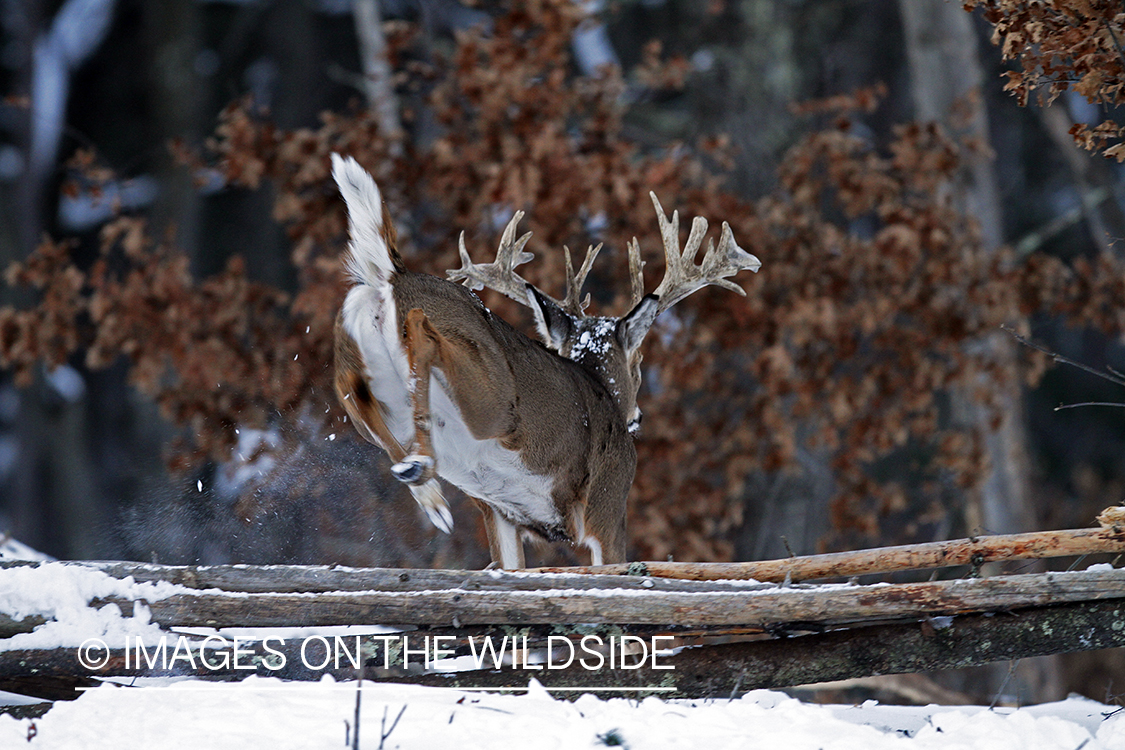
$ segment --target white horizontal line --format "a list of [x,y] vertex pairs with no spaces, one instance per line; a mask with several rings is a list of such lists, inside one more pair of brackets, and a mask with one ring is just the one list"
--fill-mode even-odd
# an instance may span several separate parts
[[[283,691],[296,689],[341,690],[353,691],[358,687],[353,683],[326,685],[314,682],[306,683],[295,682],[282,685],[266,685],[245,687],[239,682],[214,681],[201,684],[187,684],[183,682],[170,683],[166,685],[131,685],[123,683],[107,682],[97,686],[76,686],[75,691],[85,691],[96,690],[105,685],[111,685],[129,689],[162,690],[174,687],[179,690],[211,690],[228,687],[239,687],[251,691]],[[674,687],[622,687],[618,686],[562,687],[540,686],[548,692],[578,692],[583,691],[616,692],[640,691],[649,692],[670,692],[678,689]],[[524,687],[473,687],[416,685],[419,687],[435,687],[447,690],[471,692],[501,692],[528,691],[534,688]],[[360,689],[374,685],[393,684],[410,687],[411,683],[387,683],[371,681],[363,685]]]
[[[630,691],[663,692],[674,691],[678,689],[673,687],[560,687],[541,686],[544,690],[559,692],[599,691],[603,692],[607,691],[624,692]],[[500,691],[504,692],[515,691],[528,691],[529,687],[455,687],[451,686],[445,689],[468,691]]]

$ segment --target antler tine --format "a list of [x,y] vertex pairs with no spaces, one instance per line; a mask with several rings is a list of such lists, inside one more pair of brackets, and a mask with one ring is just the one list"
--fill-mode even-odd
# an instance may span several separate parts
[[589,293],[584,300],[580,299],[581,289],[585,282],[594,261],[602,248],[602,243],[597,245],[589,247],[581,267],[577,275],[574,272],[569,248],[564,245],[564,250],[566,277],[566,296],[561,306],[564,310],[577,317],[584,317],[584,311],[590,303]]
[[634,308],[642,300],[644,293],[644,289],[643,270],[644,262],[641,258],[639,244],[635,237],[628,243],[629,265],[629,270],[631,282],[632,299],[630,305],[630,309]]
[[743,270],[757,272],[761,264],[759,259],[738,247],[728,224],[723,222],[718,246],[709,241],[702,265],[695,265],[695,258],[707,229],[707,221],[699,216],[693,221],[686,246],[681,254],[679,247],[679,229],[678,212],[674,211],[670,222],[654,192],[650,193],[657,215],[666,257],[665,277],[654,292],[660,299],[658,310],[662,312],[706,285],[720,286],[745,296],[745,290],[725,278]]
[[461,268],[447,271],[448,278],[453,281],[459,281],[474,291],[478,291],[485,287],[495,290],[524,305],[528,305],[526,290],[527,282],[514,271],[516,267],[533,259],[533,253],[523,251],[532,234],[529,232],[516,239],[516,228],[525,213],[517,211],[508,223],[502,234],[495,261],[489,264],[476,264],[472,262],[465,245],[463,231],[459,238],[459,253],[462,264]]

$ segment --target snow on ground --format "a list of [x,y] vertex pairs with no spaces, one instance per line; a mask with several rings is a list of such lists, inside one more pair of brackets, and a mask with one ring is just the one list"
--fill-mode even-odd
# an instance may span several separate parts
[[[1125,750],[1125,711],[1081,698],[1013,710],[967,707],[830,706],[806,704],[780,693],[758,690],[735,700],[600,699],[586,694],[573,701],[554,698],[534,681],[526,693],[481,693],[452,689],[365,682],[360,689],[360,748],[538,749],[622,746],[638,750],[669,748],[823,750],[923,750],[932,748],[976,750]],[[0,714],[0,748],[198,748],[223,749],[350,748],[357,698],[356,682],[291,682],[256,676],[237,683],[178,678],[141,679],[125,684],[104,684],[71,701],[59,701],[39,719],[19,719]],[[94,636],[111,647],[123,646],[127,637],[159,638],[161,633],[142,604],[126,615],[113,603],[95,609],[90,601],[107,597],[158,599],[184,590],[173,584],[114,579],[98,571],[48,563],[35,568],[0,569],[0,611],[16,620],[35,614],[49,619],[31,632],[0,640],[0,648],[68,648]],[[286,636],[351,633],[354,628],[314,628],[271,633]],[[0,695],[0,703],[14,704],[28,700]]]
[[[360,748],[546,749],[621,746],[641,750],[696,748],[754,750],[921,750],[930,748],[976,750],[1122,750],[1125,746],[1125,711],[1080,698],[1028,708],[990,710],[982,707],[926,708],[882,706],[869,702],[859,706],[817,706],[770,691],[752,691],[740,699],[711,701],[599,699],[587,694],[572,702],[553,698],[535,682],[526,695],[475,693],[443,688],[363,683],[361,701]],[[258,748],[348,748],[355,708],[357,683],[335,683],[328,677],[317,683],[286,683],[274,678],[250,678],[238,684],[185,680],[132,687],[104,684],[72,702],[58,702],[45,716],[29,721],[0,716],[0,748],[168,748],[207,748],[211,750]]]

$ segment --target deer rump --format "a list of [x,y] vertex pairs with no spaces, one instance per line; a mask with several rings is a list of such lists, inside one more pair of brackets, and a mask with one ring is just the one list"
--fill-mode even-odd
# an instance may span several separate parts
[[460,238],[461,268],[447,273],[472,288],[490,287],[531,308],[542,343],[533,341],[490,313],[469,289],[430,275],[408,272],[395,245],[395,233],[375,182],[353,159],[333,155],[333,175],[347,204],[351,239],[345,263],[355,284],[348,294],[336,323],[336,391],[360,434],[389,453],[395,477],[406,483],[435,526],[451,532],[452,518],[436,477],[444,478],[473,498],[484,517],[493,562],[507,568],[523,567],[522,534],[589,547],[593,564],[625,562],[626,499],[637,466],[632,436],[641,422],[636,400],[641,381],[639,348],[657,315],[700,288],[713,284],[745,295],[745,291],[726,278],[742,270],[758,271],[760,261],[737,246],[726,222],[717,246],[710,242],[701,264],[694,263],[708,224],[697,216],[681,253],[678,212],[669,219],[652,193],[665,251],[665,277],[652,294],[644,295],[641,255],[635,238],[628,247],[633,292],[631,312],[620,318],[585,316],[580,290],[600,247],[591,247],[577,274],[566,250],[567,292],[563,301],[553,299],[519,277],[513,269],[533,257],[522,251],[531,234],[516,238],[519,211],[506,226],[493,264],[473,264]]

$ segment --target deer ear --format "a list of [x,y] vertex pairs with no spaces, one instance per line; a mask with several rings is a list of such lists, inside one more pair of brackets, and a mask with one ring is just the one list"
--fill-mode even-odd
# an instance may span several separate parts
[[627,354],[631,355],[641,344],[659,312],[659,298],[654,294],[648,294],[617,324],[616,334],[621,345]]
[[526,292],[529,304],[533,312],[537,329],[542,340],[551,349],[560,353],[564,342],[571,336],[573,329],[573,323],[571,317],[560,307],[540,292],[532,284],[526,284]]

